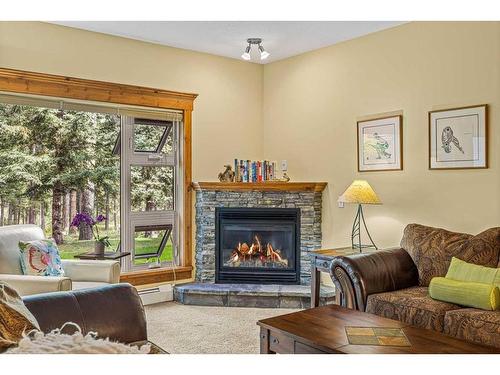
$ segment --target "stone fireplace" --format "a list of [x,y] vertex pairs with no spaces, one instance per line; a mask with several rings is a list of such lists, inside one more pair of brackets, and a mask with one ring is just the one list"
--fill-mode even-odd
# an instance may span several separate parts
[[310,284],[311,271],[309,251],[321,248],[321,217],[322,195],[326,183],[289,182],[245,183],[228,183],[200,182],[193,184],[196,194],[196,235],[195,250],[196,282],[207,283],[222,282],[271,284]]

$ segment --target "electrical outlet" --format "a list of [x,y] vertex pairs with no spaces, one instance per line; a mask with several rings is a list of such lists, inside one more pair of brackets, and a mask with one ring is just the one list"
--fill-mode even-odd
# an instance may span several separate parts
[[344,208],[344,202],[338,202],[338,207],[340,208]]
[[283,171],[287,171],[288,167],[287,169],[287,160],[282,160],[281,163],[281,170]]

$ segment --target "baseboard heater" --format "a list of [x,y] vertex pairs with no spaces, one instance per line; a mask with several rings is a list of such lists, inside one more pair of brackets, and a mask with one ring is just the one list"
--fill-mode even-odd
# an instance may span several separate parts
[[138,293],[142,301],[143,305],[148,305],[162,302],[173,301],[173,286],[169,284],[165,284],[167,285],[162,285],[157,287],[147,288],[138,290]]

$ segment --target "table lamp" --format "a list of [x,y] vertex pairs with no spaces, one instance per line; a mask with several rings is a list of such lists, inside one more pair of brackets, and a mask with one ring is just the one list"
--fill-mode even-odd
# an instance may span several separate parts
[[[359,204],[352,228],[351,241],[353,249],[358,249],[361,253],[363,248],[373,248],[378,249],[371,237],[366,225],[361,204],[381,204],[381,202],[377,195],[367,181],[363,180],[354,180],[354,181],[339,198],[337,202],[348,203],[352,203]],[[371,243],[372,244],[366,245],[361,243],[361,221]]]

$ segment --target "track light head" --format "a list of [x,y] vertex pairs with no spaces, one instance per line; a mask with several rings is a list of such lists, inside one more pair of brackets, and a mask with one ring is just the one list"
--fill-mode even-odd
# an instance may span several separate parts
[[244,60],[248,60],[247,61],[251,59],[250,52],[251,46],[249,43],[245,50],[245,51],[241,56]]
[[262,45],[259,44],[260,58],[262,60],[263,60],[267,59],[270,55],[267,51],[266,52]]

